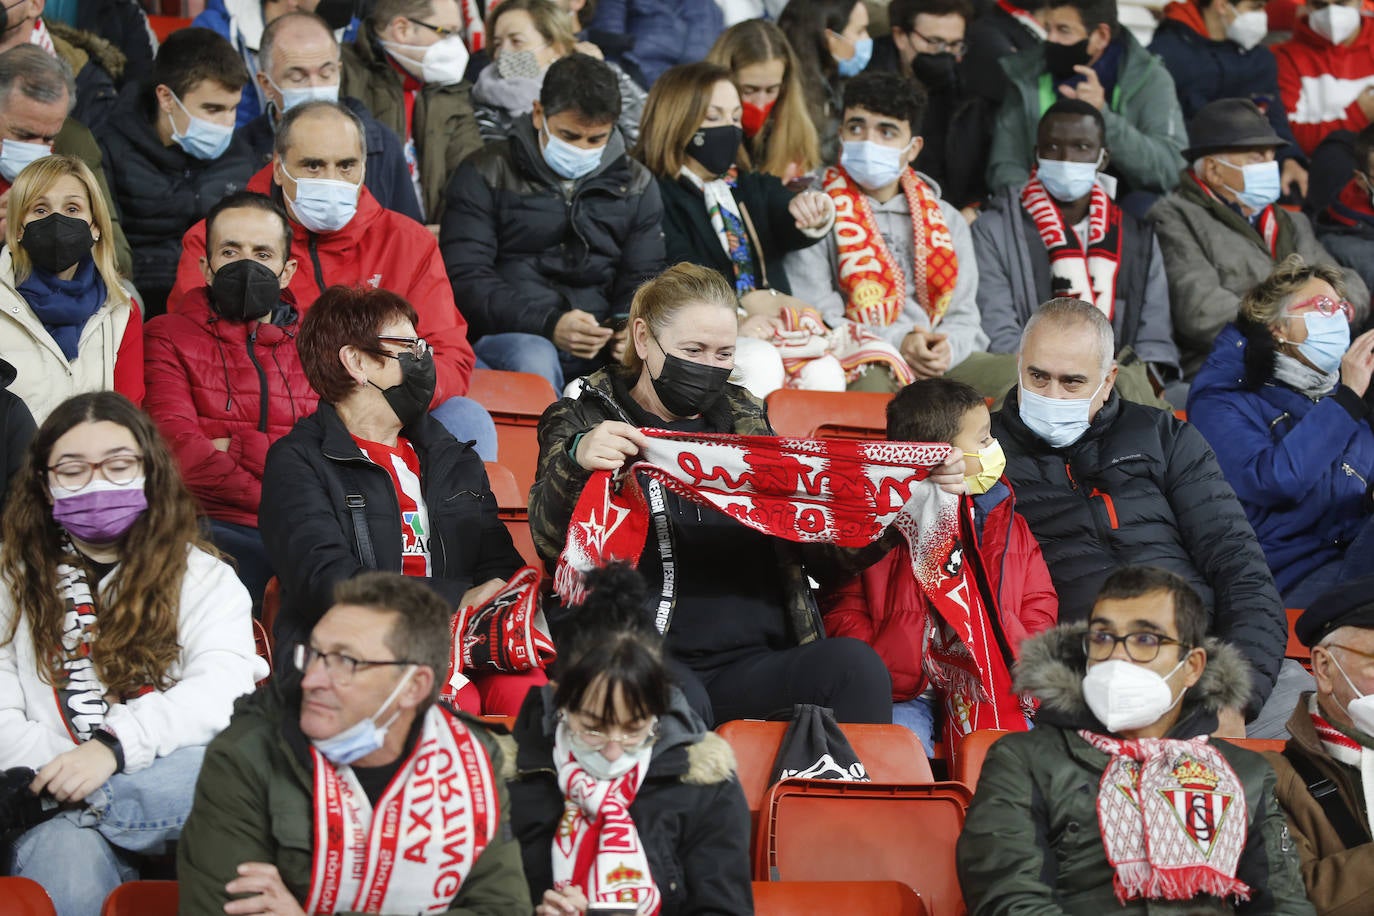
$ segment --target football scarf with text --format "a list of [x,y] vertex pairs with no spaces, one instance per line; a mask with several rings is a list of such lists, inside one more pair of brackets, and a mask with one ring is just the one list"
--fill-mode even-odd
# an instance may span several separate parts
[[1122,212],[1099,183],[1093,184],[1089,210],[1086,249],[1073,228],[1066,226],[1058,207],[1037,177],[1032,177],[1022,190],[1021,204],[1033,221],[1049,255],[1051,271],[1051,297],[1075,298],[1095,304],[1110,321],[1113,317],[1116,299],[1116,282],[1120,266],[1122,238]]

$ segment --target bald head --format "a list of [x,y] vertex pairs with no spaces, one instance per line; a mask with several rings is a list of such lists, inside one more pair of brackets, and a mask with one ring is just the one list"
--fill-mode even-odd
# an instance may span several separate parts
[[1114,386],[1117,370],[1114,359],[1114,334],[1111,324],[1094,305],[1075,299],[1062,298],[1048,301],[1030,318],[1023,332],[1018,358],[1020,388],[1024,392],[1059,400],[1089,400],[1088,419],[1092,419],[1106,402]]
[[1113,327],[1105,315],[1095,306],[1082,300],[1071,298],[1056,298],[1043,303],[1028,321],[1022,332],[1020,350],[1023,355],[1032,336],[1038,327],[1043,335],[1053,335],[1062,332],[1075,332],[1084,336],[1099,364],[1100,372],[1103,376],[1110,370],[1114,362],[1115,340]]
[[282,119],[275,138],[274,152],[278,160],[291,161],[298,159],[334,159],[348,155],[361,161],[365,153],[362,123],[358,117],[338,103],[322,101],[314,101],[292,108]]
[[337,62],[340,55],[339,45],[332,31],[321,17],[313,13],[301,11],[293,11],[277,18],[264,29],[258,51],[258,72],[266,73],[279,83],[289,64],[284,60],[277,66],[277,57],[319,56]]

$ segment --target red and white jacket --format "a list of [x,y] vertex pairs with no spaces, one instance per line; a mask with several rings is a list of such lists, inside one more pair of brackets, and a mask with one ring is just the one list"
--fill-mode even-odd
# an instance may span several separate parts
[[1303,17],[1295,22],[1292,39],[1272,47],[1278,66],[1278,85],[1294,136],[1304,152],[1311,154],[1326,135],[1336,130],[1359,131],[1370,122],[1355,100],[1366,87],[1374,84],[1374,19],[1364,18],[1357,38],[1351,46],[1335,45],[1312,30]]

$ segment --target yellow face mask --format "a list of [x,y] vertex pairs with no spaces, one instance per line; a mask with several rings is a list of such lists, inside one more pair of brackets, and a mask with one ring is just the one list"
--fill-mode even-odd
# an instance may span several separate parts
[[1006,464],[1006,458],[999,441],[994,438],[990,445],[977,452],[964,452],[965,458],[978,458],[982,469],[976,474],[966,477],[966,482],[971,494],[978,495],[986,493],[1002,477]]

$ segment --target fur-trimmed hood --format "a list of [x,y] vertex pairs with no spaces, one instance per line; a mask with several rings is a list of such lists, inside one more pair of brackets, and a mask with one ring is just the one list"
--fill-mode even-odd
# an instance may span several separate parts
[[[1106,733],[1106,729],[1093,715],[1084,699],[1082,684],[1086,668],[1086,657],[1083,650],[1083,635],[1089,630],[1086,622],[1059,626],[1024,641],[1021,646],[1020,659],[1014,670],[1014,690],[1035,696],[1041,703],[1039,718],[1041,722],[1072,727],[1086,727]],[[1183,697],[1177,732],[1185,727],[1202,730],[1192,731],[1187,736],[1209,732],[1216,726],[1205,726],[1206,721],[1215,722],[1216,712],[1224,707],[1243,709],[1249,698],[1251,681],[1248,663],[1239,651],[1227,643],[1208,636],[1201,645],[1207,655],[1207,665],[1200,679]]]
[[88,59],[106,71],[117,84],[122,80],[127,60],[126,56],[117,46],[95,34],[74,28],[58,21],[45,18],[43,21],[54,41],[54,46],[58,53],[71,67],[74,74],[79,73]]

